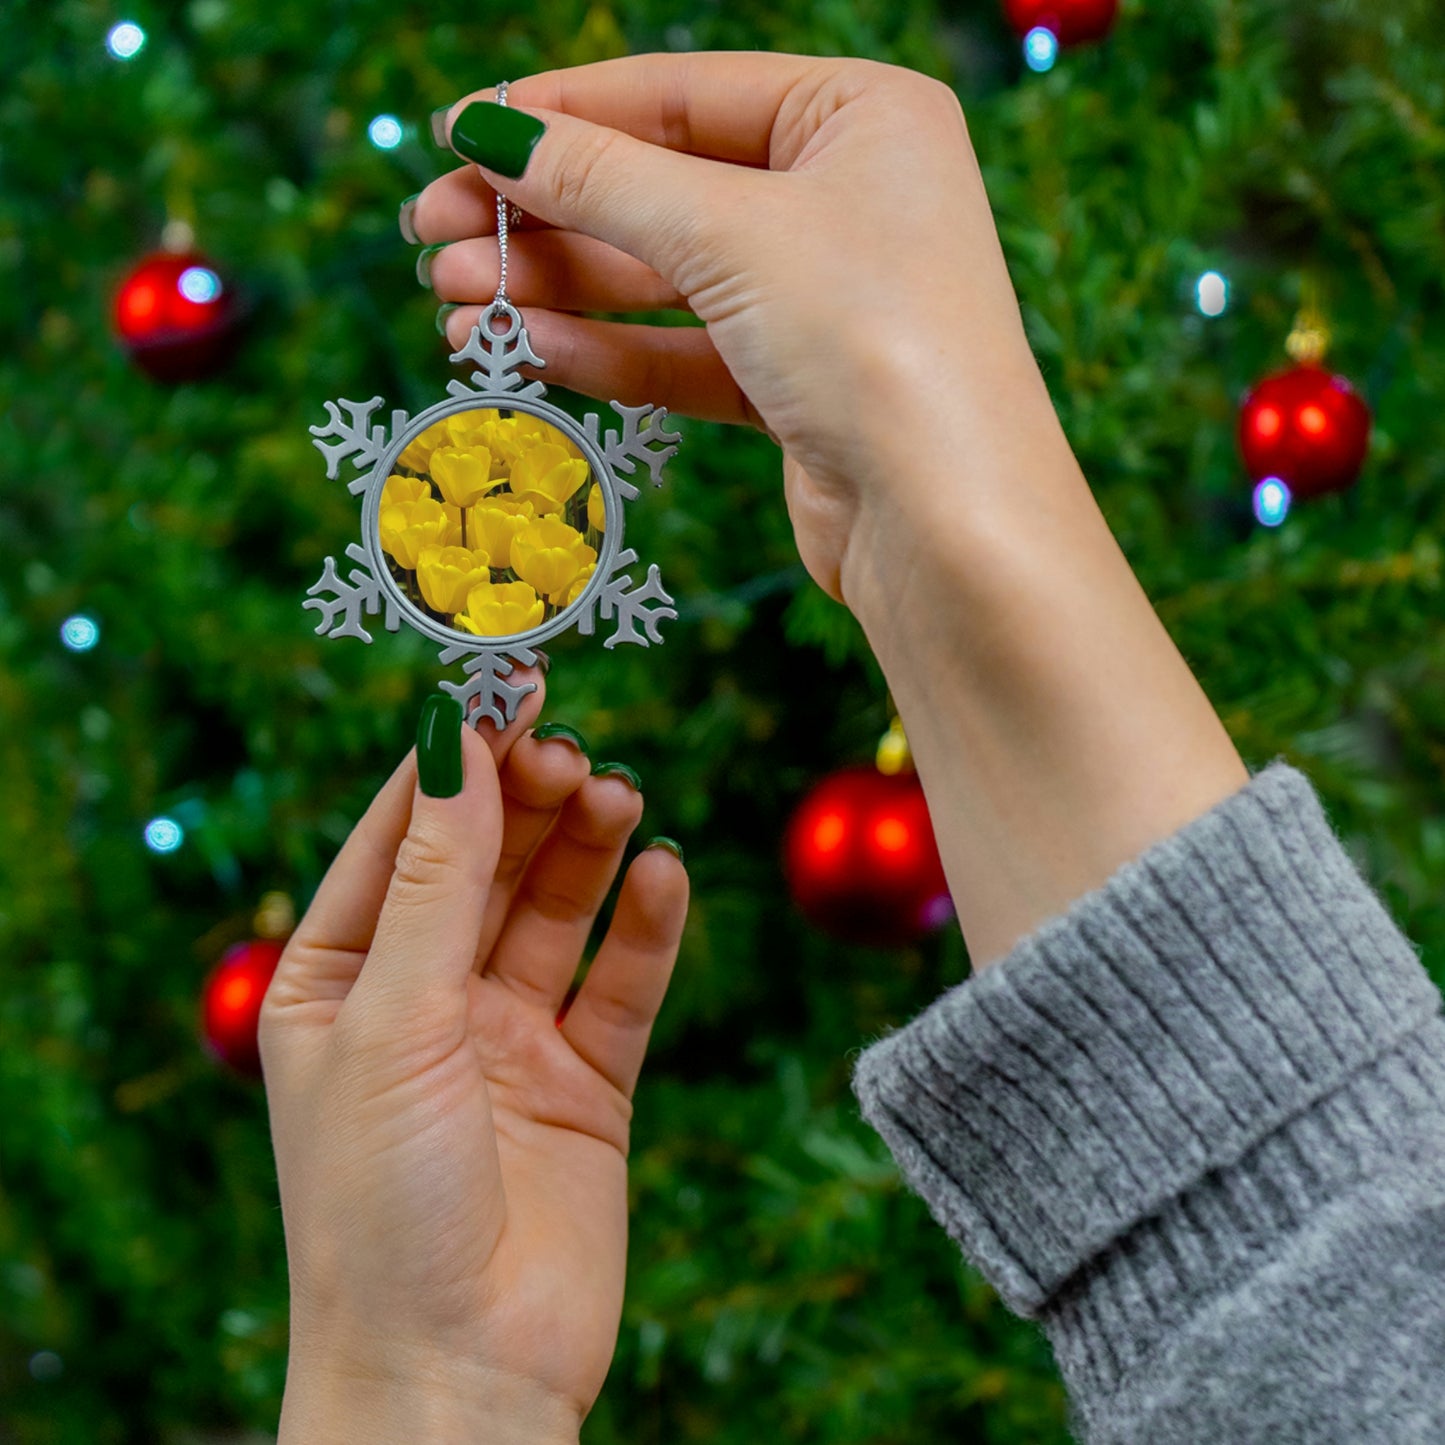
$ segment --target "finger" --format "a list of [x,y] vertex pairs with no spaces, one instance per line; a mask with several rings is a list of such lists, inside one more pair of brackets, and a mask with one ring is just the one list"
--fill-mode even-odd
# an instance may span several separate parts
[[670,982],[684,928],[690,887],[683,863],[668,850],[656,846],[641,853],[628,870],[610,928],[572,1004],[560,1022],[560,1030],[575,1052],[631,1099],[640,1074],[650,1034]]
[[468,720],[483,738],[493,758],[496,769],[500,772],[513,746],[532,726],[545,703],[545,674],[540,666],[521,667],[517,665],[507,676],[508,686],[531,688],[519,701],[514,719],[502,729],[496,728],[494,720],[480,710],[479,700],[473,701]]
[[619,776],[593,776],[564,804],[555,825],[536,852],[516,892],[511,911],[484,970],[556,1015],[575,975],[594,921],[615,876],[627,841],[642,814],[642,796]]
[[409,824],[396,852],[395,864],[364,965],[342,1009],[405,1039],[423,1016],[460,1032],[464,1028],[467,988],[476,941],[500,853],[502,806],[496,767],[487,743],[458,717],[459,709],[443,710],[435,716],[432,746],[439,754],[460,741],[462,788],[452,796],[429,796],[418,786],[412,794]]
[[[556,229],[511,236],[508,259],[508,295],[515,306],[545,306],[553,310],[622,312],[687,308],[687,301],[649,266],[591,237]],[[500,253],[495,236],[458,241],[432,256],[430,274],[432,289],[440,299],[455,302],[490,303],[500,283]]]
[[[539,309],[528,309],[523,317],[533,349],[546,360],[545,381],[600,399],[615,400],[625,405],[658,404],[677,414],[700,419],[768,428],[717,352],[705,328],[693,326],[667,327],[595,320]],[[446,338],[455,349],[464,345],[483,308],[463,306],[446,318]]]
[[501,854],[475,953],[474,968],[479,974],[483,971],[507,917],[516,888],[530,858],[555,821],[564,802],[581,787],[589,775],[589,760],[579,744],[564,735],[542,738],[530,734],[517,740],[501,773],[503,821]]
[[[455,241],[463,238],[496,235],[496,190],[486,182],[474,164],[468,163],[430,183],[415,199],[411,212],[411,224],[420,243],[431,244]],[[509,218],[509,233],[550,229],[549,223],[523,213],[520,222],[513,224]]]

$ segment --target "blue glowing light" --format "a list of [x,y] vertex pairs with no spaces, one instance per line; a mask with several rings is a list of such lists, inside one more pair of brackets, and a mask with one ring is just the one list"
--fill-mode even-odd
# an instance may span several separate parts
[[1227,279],[1217,271],[1208,271],[1199,277],[1196,287],[1196,301],[1199,311],[1207,317],[1219,317],[1228,308],[1229,288]]
[[146,42],[146,34],[140,26],[130,21],[122,21],[111,28],[106,37],[106,48],[113,57],[120,60],[128,60],[139,54]]
[[1254,492],[1253,502],[1255,515],[1260,524],[1267,527],[1277,527],[1285,520],[1290,508],[1292,497],[1287,484],[1279,478],[1269,477],[1260,482]]
[[373,118],[368,127],[368,136],[372,144],[380,149],[389,150],[396,148],[403,140],[403,127],[397,117],[389,114],[382,114]]
[[85,652],[91,650],[99,642],[100,628],[96,621],[88,616],[77,614],[66,619],[61,626],[60,633],[61,641],[66,648],[74,652]]
[[1024,53],[1027,64],[1034,72],[1043,73],[1051,70],[1056,62],[1059,51],[1059,42],[1055,33],[1046,26],[1038,26],[1030,31],[1024,41]]
[[223,289],[223,285],[218,275],[211,269],[200,266],[191,266],[183,271],[177,281],[178,290],[186,299],[194,303],[202,304],[217,300]]
[[163,854],[171,853],[180,847],[184,840],[184,830],[176,820],[168,817],[158,817],[151,820],[146,826],[144,835],[146,844],[152,851]]

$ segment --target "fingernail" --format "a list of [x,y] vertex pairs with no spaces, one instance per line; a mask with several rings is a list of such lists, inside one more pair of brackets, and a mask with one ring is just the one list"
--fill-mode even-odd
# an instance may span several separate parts
[[635,790],[641,793],[642,787],[640,777],[634,769],[624,763],[616,762],[603,762],[595,764],[592,768],[592,775],[597,777],[618,776],[624,779]]
[[448,243],[438,243],[424,248],[418,255],[416,266],[416,276],[419,284],[430,289],[432,285],[431,272],[432,259],[437,252],[445,248]]
[[643,852],[654,848],[662,848],[674,854],[680,862],[685,862],[683,847],[675,840],[665,836],[659,835],[649,840],[644,846]]
[[573,743],[585,758],[590,756],[588,745],[582,734],[571,726],[561,723],[549,723],[534,729],[533,736],[536,740],[543,741],[554,738],[562,738]]
[[455,152],[504,176],[515,179],[523,175],[535,146],[545,131],[545,123],[510,106],[503,106],[495,102],[476,101],[466,107],[452,124],[450,143]]
[[446,125],[446,119],[451,107],[447,105],[438,108],[431,113],[429,124],[433,143],[442,148],[447,148],[448,144]]
[[400,206],[398,216],[398,223],[401,234],[407,243],[411,245],[420,244],[414,225],[414,214],[416,203],[419,198],[420,193],[416,193],[403,201]]
[[453,797],[462,790],[463,783],[461,744],[462,706],[455,698],[440,693],[429,696],[423,706],[418,726],[417,741],[418,780],[423,794],[435,798]]
[[435,327],[439,336],[447,337],[446,321],[450,314],[459,308],[459,303],[445,303],[438,308],[435,319]]

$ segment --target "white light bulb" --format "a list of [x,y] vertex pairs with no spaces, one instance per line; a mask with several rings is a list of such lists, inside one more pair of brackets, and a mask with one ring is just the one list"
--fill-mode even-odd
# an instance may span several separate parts
[[122,21],[111,28],[106,37],[106,47],[113,57],[120,60],[129,60],[138,54],[146,43],[146,34],[140,26],[130,21]]

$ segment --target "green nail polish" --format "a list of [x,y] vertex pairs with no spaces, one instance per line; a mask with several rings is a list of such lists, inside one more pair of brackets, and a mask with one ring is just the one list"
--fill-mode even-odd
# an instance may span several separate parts
[[456,153],[504,176],[515,179],[523,175],[535,146],[545,131],[545,123],[512,107],[478,100],[467,106],[452,124],[450,144]]
[[463,787],[461,743],[462,706],[454,697],[433,693],[424,703],[418,725],[417,742],[418,779],[422,792],[430,797],[443,798],[455,796]]
[[572,742],[585,758],[590,756],[587,742],[579,731],[564,723],[549,723],[533,729],[533,737],[537,740],[542,741],[559,737]]
[[448,148],[448,142],[446,124],[446,119],[451,107],[447,105],[438,108],[431,113],[429,120],[429,127],[433,143],[440,148]]
[[460,308],[458,303],[445,303],[437,309],[435,320],[435,327],[439,336],[447,337],[446,322],[451,313]]
[[644,846],[643,852],[654,848],[662,848],[673,853],[680,862],[685,862],[683,847],[675,840],[665,836],[659,835],[649,840]]
[[417,193],[404,199],[399,208],[398,223],[400,231],[405,241],[411,245],[420,244],[414,225],[414,217],[415,205],[421,193]]
[[592,775],[597,777],[616,776],[621,777],[633,787],[635,791],[641,792],[642,786],[640,777],[634,769],[624,763],[616,762],[603,762],[595,764],[592,768]]
[[416,275],[418,283],[430,289],[432,285],[431,272],[432,259],[437,252],[445,248],[448,243],[438,243],[424,248],[418,255],[416,266]]

